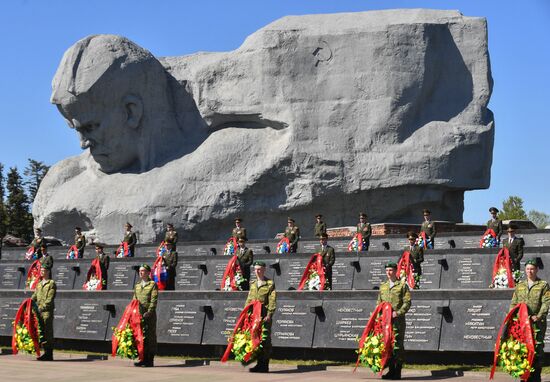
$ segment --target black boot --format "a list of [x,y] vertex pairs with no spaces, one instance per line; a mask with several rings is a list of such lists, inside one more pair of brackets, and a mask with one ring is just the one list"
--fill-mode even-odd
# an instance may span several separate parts
[[53,361],[53,349],[44,349],[44,353],[39,357],[36,359],[39,361]]
[[392,380],[394,378],[395,372],[395,365],[392,359],[390,362],[389,360],[389,370],[386,374],[382,376],[382,379],[388,380]]
[[154,355],[149,355],[146,359],[142,367],[154,367]]
[[147,354],[144,354],[143,360],[139,360],[139,361],[134,363],[135,368],[136,367],[140,367],[144,366],[145,362],[146,363],[148,356]]
[[399,361],[398,363],[396,363],[394,371],[393,380],[401,380],[401,377],[402,365]]
[[535,367],[535,370],[532,372],[527,380],[527,382],[541,382],[541,367]]
[[256,373],[268,373],[269,371],[269,360],[258,359],[257,365],[249,369],[249,372]]

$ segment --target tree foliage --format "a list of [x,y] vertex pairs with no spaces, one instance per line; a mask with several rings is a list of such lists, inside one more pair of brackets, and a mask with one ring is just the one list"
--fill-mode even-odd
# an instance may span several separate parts
[[550,225],[550,215],[546,214],[546,213],[535,210],[530,210],[527,215],[529,220],[533,222],[539,229],[544,229],[545,227]]
[[517,196],[511,196],[503,202],[502,208],[498,216],[502,220],[527,220],[527,215],[523,207],[523,201],[521,197]]
[[39,187],[41,182],[49,169],[49,166],[45,165],[43,162],[34,160],[29,158],[28,160],[28,164],[24,171],[25,178],[24,184],[31,204],[32,204],[36,196]]
[[25,240],[29,240],[32,238],[33,224],[32,216],[29,211],[29,199],[25,192],[23,185],[23,180],[16,167],[14,167],[9,170],[6,183],[7,197],[5,205],[7,220],[7,231],[12,234]]

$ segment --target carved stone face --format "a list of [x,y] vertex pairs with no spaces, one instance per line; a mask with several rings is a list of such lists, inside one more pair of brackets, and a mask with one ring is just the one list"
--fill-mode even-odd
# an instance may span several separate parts
[[77,101],[59,104],[58,107],[70,126],[79,133],[81,149],[90,149],[90,154],[99,166],[100,170],[106,173],[113,173],[136,165],[139,158],[138,154],[139,138],[134,128],[128,126],[129,112],[124,102],[118,100],[98,102],[90,97],[84,100],[81,95]]

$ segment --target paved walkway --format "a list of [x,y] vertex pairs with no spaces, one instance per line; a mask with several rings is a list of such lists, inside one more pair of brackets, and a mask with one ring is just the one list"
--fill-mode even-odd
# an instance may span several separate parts
[[[235,381],[242,382],[246,378],[256,381],[313,381],[317,382],[328,381],[376,381],[381,379],[366,369],[358,369],[357,373],[352,373],[352,368],[344,367],[328,367],[324,370],[307,367],[273,364],[270,374],[249,374],[246,369],[233,362],[225,364],[215,362],[205,365],[201,362],[194,361],[188,362],[171,359],[157,359],[155,368],[135,368],[131,361],[108,358],[108,360],[89,359],[84,355],[56,354],[56,360],[52,362],[37,362],[32,357],[24,355],[0,355],[0,371],[2,378],[13,382],[34,380],[59,382],[116,381],[149,382],[153,380],[158,382],[171,381],[203,381],[212,382],[219,381],[230,382]],[[403,380],[416,381],[429,381],[446,380],[454,382],[471,381],[488,381],[488,373],[468,372],[459,372],[455,373],[434,371],[404,370]],[[498,382],[510,382],[514,380],[503,374],[498,374],[494,380]],[[542,380],[550,381],[550,375]]]

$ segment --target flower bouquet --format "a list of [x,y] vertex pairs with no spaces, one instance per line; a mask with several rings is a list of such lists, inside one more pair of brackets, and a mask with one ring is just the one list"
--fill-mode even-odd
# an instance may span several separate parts
[[397,334],[392,323],[392,309],[391,304],[387,302],[383,302],[377,306],[371,315],[359,340],[359,347],[356,351],[358,354],[355,370],[359,365],[370,368],[374,372],[382,372],[394,351],[395,339]]
[[16,314],[13,324],[12,346],[13,354],[17,354],[20,351],[30,354],[40,356],[40,344],[42,340],[42,324],[37,305],[30,298],[23,301]]
[[37,256],[36,251],[34,246],[32,246],[28,248],[25,254],[25,260],[36,260],[37,258]]
[[161,257],[165,254],[169,252],[165,242],[163,240],[158,247],[156,251],[156,253],[157,257]]
[[497,256],[493,265],[492,277],[492,281],[491,288],[514,288],[516,283],[519,282],[521,275],[521,271],[512,271],[511,260],[508,248],[502,248],[497,255]]
[[139,358],[140,362],[144,360],[144,339],[142,327],[142,317],[139,311],[139,301],[134,298],[126,308],[117,326],[113,328],[112,343],[112,357],[118,356],[124,358],[134,359]]
[[126,242],[122,242],[116,251],[116,257],[119,258],[128,257],[132,257],[132,254],[127,243]]
[[41,264],[39,260],[35,260],[30,266],[27,273],[26,286],[27,288],[31,290],[35,290],[38,283],[42,280],[41,271]]
[[513,377],[527,380],[531,372],[534,371],[533,365],[536,344],[535,337],[536,333],[531,324],[527,305],[524,303],[520,303],[513,308],[508,314],[504,320],[499,331],[495,346],[493,367],[489,379],[493,378],[497,365]]
[[499,244],[496,233],[491,229],[487,229],[480,240],[480,245],[479,243],[480,248],[496,248],[500,245]]
[[306,267],[297,290],[325,290],[326,286],[326,281],[322,255],[319,253],[315,253],[311,258]]
[[426,233],[421,231],[416,240],[416,245],[417,245],[422,248],[427,249],[433,249],[433,245],[428,239],[427,241]]
[[414,268],[412,262],[411,255],[409,251],[404,251],[398,263],[397,268],[397,274],[398,278],[406,280],[407,284],[410,289],[419,289],[420,275],[414,272]]
[[290,252],[290,242],[288,238],[284,237],[278,242],[276,249],[276,253],[281,254],[286,254]]
[[93,259],[90,267],[88,271],[86,281],[83,285],[83,289],[88,291],[93,290],[102,290],[106,284],[106,282],[103,277],[99,260],[98,258]]
[[243,285],[246,280],[243,275],[242,271],[238,262],[238,258],[234,255],[229,261],[227,265],[223,275],[220,289],[223,291],[238,291],[243,290]]
[[236,360],[246,365],[252,362],[256,359],[259,352],[262,348],[262,343],[267,337],[267,328],[265,327],[261,313],[262,309],[262,305],[260,301],[256,300],[245,306],[245,307],[237,319],[233,333],[228,339],[228,345],[221,361],[226,362],[232,352]]
[[153,281],[156,283],[159,290],[165,290],[167,286],[168,276],[168,272],[166,267],[164,261],[163,257],[157,257],[153,265],[151,272]]
[[235,237],[230,237],[225,245],[223,255],[230,256],[234,255],[236,251],[237,247],[237,241]]
[[363,239],[361,233],[356,233],[348,245],[348,252],[357,252],[365,250],[365,247]]
[[72,245],[69,249],[66,256],[66,259],[77,259],[78,257],[78,250],[76,246],[74,245]]

